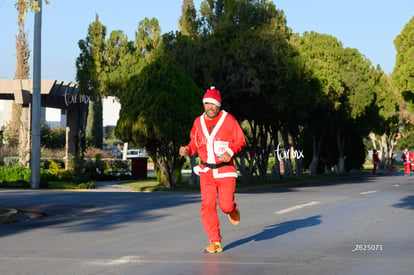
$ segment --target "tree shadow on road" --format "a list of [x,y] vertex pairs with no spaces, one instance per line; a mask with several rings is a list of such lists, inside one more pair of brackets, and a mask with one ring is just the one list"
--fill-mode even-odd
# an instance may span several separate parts
[[289,221],[265,227],[262,231],[246,238],[235,241],[225,246],[224,249],[228,250],[247,243],[251,241],[260,241],[272,239],[277,237],[297,230],[303,228],[307,227],[316,226],[322,223],[321,215],[316,215],[308,218]]
[[41,219],[5,224],[0,224],[0,237],[45,227],[56,226],[61,230],[68,232],[74,232],[107,231],[126,226],[132,222],[147,222],[156,221],[164,217],[174,215],[173,209],[180,206],[193,205],[193,207],[199,207],[200,198],[199,194],[176,193],[160,192],[147,193],[123,192],[105,192],[35,191],[31,190],[27,191],[16,191],[12,190],[2,192],[1,204],[20,211],[43,213],[45,215]]
[[410,209],[414,209],[414,196],[408,196],[404,198],[402,198],[400,202],[393,205],[393,207],[400,208]]

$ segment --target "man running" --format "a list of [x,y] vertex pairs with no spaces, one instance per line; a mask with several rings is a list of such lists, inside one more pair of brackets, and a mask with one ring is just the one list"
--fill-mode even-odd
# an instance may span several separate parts
[[187,146],[181,146],[179,152],[181,156],[193,155],[197,153],[201,161],[200,165],[194,167],[194,172],[200,176],[201,200],[202,198],[201,213],[201,219],[206,233],[210,240],[210,244],[202,251],[205,253],[215,253],[222,252],[223,248],[221,243],[220,226],[217,210],[217,197],[219,202],[219,206],[222,211],[228,215],[230,221],[233,225],[237,225],[240,220],[240,212],[235,202],[234,195],[236,184],[237,173],[233,161],[233,156],[240,152],[245,145],[245,136],[237,120],[230,114],[220,109],[221,105],[221,97],[219,91],[213,87],[205,93],[203,100],[205,113],[195,119],[190,135],[191,140]]

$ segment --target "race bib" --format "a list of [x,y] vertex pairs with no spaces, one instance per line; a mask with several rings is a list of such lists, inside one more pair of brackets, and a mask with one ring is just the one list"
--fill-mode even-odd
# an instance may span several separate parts
[[214,152],[218,158],[219,157],[226,151],[227,147],[228,149],[229,142],[223,141],[214,141]]

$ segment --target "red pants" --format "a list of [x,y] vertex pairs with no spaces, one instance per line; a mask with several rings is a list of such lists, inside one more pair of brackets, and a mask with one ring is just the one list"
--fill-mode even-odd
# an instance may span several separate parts
[[410,172],[411,167],[409,166],[411,166],[410,162],[405,162],[404,165],[405,170],[405,174],[408,174],[409,176]]
[[376,172],[377,164],[374,163],[373,166],[372,175],[376,175]]
[[229,214],[236,210],[237,206],[234,199],[234,195],[236,184],[236,179],[233,177],[214,179],[212,170],[210,170],[206,173],[200,173],[200,177],[201,197],[202,201],[201,208],[201,218],[206,234],[212,242],[221,242],[220,228],[220,224],[217,211],[217,199],[218,197],[219,207],[224,213]]

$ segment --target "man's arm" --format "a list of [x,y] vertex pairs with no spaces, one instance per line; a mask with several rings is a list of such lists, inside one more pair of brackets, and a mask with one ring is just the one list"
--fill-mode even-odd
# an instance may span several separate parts
[[[227,152],[223,153],[222,158],[226,159],[230,160],[234,155],[238,153],[242,150],[246,143],[244,133],[236,119],[233,116],[232,119],[234,120],[233,125],[233,142],[229,144],[229,146],[226,151]],[[228,159],[227,153],[229,155],[230,159]],[[225,162],[227,161],[220,159],[221,160]]]
[[195,143],[196,136],[195,138],[196,129],[195,123],[195,121],[194,123],[190,133],[190,142],[185,146],[181,146],[179,150],[179,154],[182,156],[194,155],[197,151],[197,147]]

